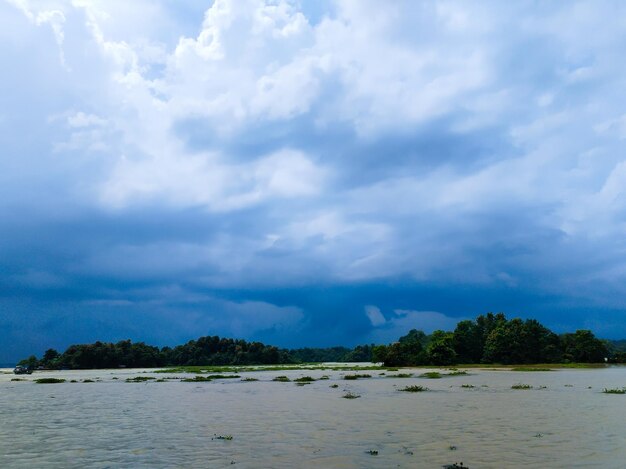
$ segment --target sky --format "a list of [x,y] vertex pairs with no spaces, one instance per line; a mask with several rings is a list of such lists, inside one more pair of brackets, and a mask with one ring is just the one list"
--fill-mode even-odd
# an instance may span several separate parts
[[492,310],[512,317],[535,318],[558,333],[586,328],[603,338],[626,338],[626,2],[601,0],[557,2],[503,1],[228,0],[178,2],[173,0],[0,0],[0,363],[76,343],[129,339],[164,346],[210,334],[256,340],[285,347],[390,343],[412,328],[452,330],[457,322]]

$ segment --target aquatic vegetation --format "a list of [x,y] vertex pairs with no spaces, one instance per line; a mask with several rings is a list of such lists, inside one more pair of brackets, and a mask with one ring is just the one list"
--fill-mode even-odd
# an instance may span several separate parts
[[449,448],[449,450],[453,451],[457,450],[457,447],[453,445],[450,445]]
[[233,440],[233,436],[231,435],[220,435],[214,434],[214,436],[210,439],[215,440],[224,440],[229,441]]
[[346,380],[355,380],[363,378],[369,378],[373,377],[369,374],[353,374],[351,375],[345,375],[343,379]]
[[463,384],[462,383],[461,388],[465,388],[469,389],[471,388],[475,388],[475,386],[470,384]]
[[438,372],[426,372],[419,375],[420,378],[435,379],[440,379],[442,376],[442,374]]
[[534,367],[516,367],[511,369],[511,371],[524,372],[541,372],[554,371],[554,370],[550,368]]
[[114,380],[118,380],[120,378],[116,377],[113,377],[110,379]]
[[57,378],[38,378],[40,379],[35,379],[34,382],[38,384],[52,384],[63,383],[67,380],[63,379]]
[[378,450],[367,450],[366,453],[371,455],[375,456],[379,454]]
[[282,382],[290,382],[291,380],[286,376],[278,376],[272,379],[274,380],[271,381]]
[[321,380],[328,380],[331,378],[327,375],[324,375],[319,378]]
[[294,382],[301,383],[308,383],[316,381],[313,377],[309,376],[305,376],[303,377],[302,377],[294,379]]
[[152,380],[155,380],[155,378],[153,377],[139,376],[137,376],[132,378],[128,378],[124,381],[129,382],[133,382],[137,383],[140,382],[144,382]]
[[624,388],[617,388],[609,389],[605,388],[602,392],[606,394],[626,394],[626,387],[622,387]]
[[86,383],[93,383],[96,381],[89,379],[85,379],[81,382]]
[[241,380],[241,381],[245,382],[249,382],[260,381],[256,378],[248,377],[246,377]]
[[526,384],[518,383],[511,386],[511,389],[518,390],[526,390],[533,389],[533,386]]
[[328,387],[332,388],[338,388],[338,384],[333,384]]
[[409,378],[413,377],[413,373],[400,373],[392,375],[388,375],[385,377],[390,378]]
[[443,374],[443,376],[456,376],[467,375],[469,374],[465,371],[463,370],[458,370],[454,369],[449,373]]
[[192,378],[184,378],[179,381],[181,382],[210,382],[214,380],[215,379],[209,376],[196,376]]
[[429,390],[428,388],[421,386],[417,385],[413,385],[411,386],[406,386],[405,388],[399,389],[399,391],[408,392],[424,392]]
[[353,393],[349,391],[347,392],[342,397],[342,398],[349,399],[353,399],[360,398],[361,396],[357,394]]
[[12,383],[14,381],[27,381],[26,379],[18,378],[13,378],[11,379]]
[[460,463],[455,463],[443,466],[443,469],[469,469],[469,467],[463,465],[463,462],[458,462]]
[[571,384],[565,384],[564,387],[575,387]]

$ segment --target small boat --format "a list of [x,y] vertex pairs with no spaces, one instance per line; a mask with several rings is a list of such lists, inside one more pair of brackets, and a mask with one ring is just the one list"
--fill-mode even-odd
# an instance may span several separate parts
[[19,365],[13,369],[14,374],[32,374],[32,370],[30,368]]

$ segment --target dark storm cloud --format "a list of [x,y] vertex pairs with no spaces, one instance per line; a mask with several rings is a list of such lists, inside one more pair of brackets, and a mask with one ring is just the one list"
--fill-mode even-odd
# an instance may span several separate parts
[[626,184],[623,52],[626,36],[618,21],[625,9],[620,2],[574,2],[542,5],[494,2],[318,2],[314,4],[213,1],[199,9],[165,2],[105,2],[81,6],[62,0],[43,3],[10,1],[0,4],[0,64],[12,72],[0,76],[0,362],[75,342],[131,338],[166,345],[209,333],[252,338],[287,346],[347,344],[392,340],[410,328],[451,328],[457,320],[491,310],[535,318],[560,331],[588,327],[607,337],[624,337]]

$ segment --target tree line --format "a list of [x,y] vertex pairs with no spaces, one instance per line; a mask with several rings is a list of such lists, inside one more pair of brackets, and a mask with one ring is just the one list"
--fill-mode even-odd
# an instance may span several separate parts
[[481,363],[514,364],[581,362],[585,363],[626,362],[626,343],[619,341],[612,343],[596,338],[590,330],[584,330],[558,335],[535,320],[507,319],[503,313],[489,313],[472,320],[460,321],[453,332],[436,331],[429,335],[414,329],[394,343],[387,345],[360,345],[352,349],[344,347],[284,349],[262,343],[214,336],[201,337],[178,346],[162,348],[128,340],[113,343],[99,342],[69,346],[63,353],[49,348],[40,359],[33,355],[19,363],[30,368],[63,369],[142,368],[169,366],[186,366],[288,364],[316,362],[381,362],[388,366],[475,364]]
[[620,347],[620,342],[613,343],[596,338],[590,330],[584,330],[558,335],[547,328],[534,319],[523,320],[518,318],[508,320],[503,313],[489,313],[472,320],[460,321],[452,333],[438,330],[429,335],[414,329],[393,344],[374,346],[372,360],[390,366],[474,364],[505,364],[568,363],[602,363],[606,361],[622,363],[626,362],[626,350]]

